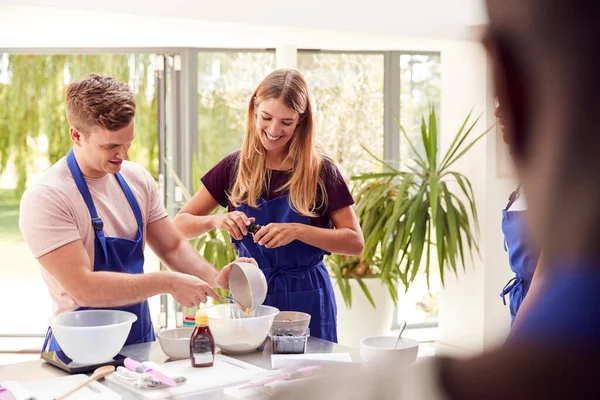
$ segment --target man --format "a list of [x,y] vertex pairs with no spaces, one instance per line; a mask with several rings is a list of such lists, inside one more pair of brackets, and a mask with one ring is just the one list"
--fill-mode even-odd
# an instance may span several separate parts
[[298,382],[274,397],[284,399],[411,399],[585,399],[598,398],[600,343],[600,172],[597,153],[600,146],[600,137],[595,116],[600,108],[600,59],[598,55],[600,30],[600,3],[587,0],[486,0],[491,21],[484,42],[491,61],[495,90],[503,107],[504,121],[511,143],[520,182],[526,187],[532,239],[544,252],[542,265],[544,278],[539,291],[515,324],[510,338],[504,346],[468,360],[441,358],[428,360],[418,365],[408,374],[399,374],[389,368],[372,368],[358,372],[348,368],[305,384]]
[[[126,345],[155,340],[147,299],[158,294],[169,293],[186,308],[206,302],[208,296],[220,300],[213,287],[227,288],[230,265],[219,272],[196,252],[179,234],[168,217],[154,180],[144,168],[128,161],[128,151],[134,138],[135,98],[127,85],[107,76],[91,74],[67,86],[66,104],[69,132],[73,147],[69,154],[51,167],[37,184],[26,191],[20,203],[20,228],[27,243],[42,267],[42,274],[51,294],[55,314],[92,308],[113,308],[133,312],[138,318],[132,327]],[[172,271],[143,274],[145,242]],[[60,350],[49,329],[50,350]]]

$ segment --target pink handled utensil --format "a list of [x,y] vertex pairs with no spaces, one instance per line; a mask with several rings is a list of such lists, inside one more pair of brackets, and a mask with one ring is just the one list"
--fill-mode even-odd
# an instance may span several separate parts
[[278,381],[286,380],[290,380],[308,377],[313,375],[313,373],[323,368],[323,365],[315,365],[311,366],[307,366],[291,372],[284,372],[275,376],[243,386],[238,389],[246,389],[264,386],[270,383]]
[[0,386],[0,400],[16,400],[16,398],[12,393],[11,391],[1,385]]
[[167,385],[172,387],[179,386],[176,382],[157,371],[153,370],[153,369],[143,365],[143,364],[130,358],[126,358],[124,361],[124,366],[129,370],[135,372],[141,373],[145,373],[151,376],[159,382]]

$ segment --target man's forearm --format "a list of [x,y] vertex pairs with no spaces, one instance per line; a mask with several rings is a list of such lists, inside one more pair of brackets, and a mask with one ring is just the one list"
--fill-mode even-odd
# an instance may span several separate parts
[[91,271],[83,275],[79,293],[69,294],[75,299],[79,306],[90,307],[116,307],[140,303],[153,296],[164,293],[171,293],[173,284],[173,273],[167,271],[154,273],[140,274],[134,274],[100,271],[93,272]]
[[185,240],[181,239],[176,247],[164,255],[164,259],[163,261],[171,270],[196,276],[214,287],[216,286],[216,279],[218,272],[216,268],[205,259]]

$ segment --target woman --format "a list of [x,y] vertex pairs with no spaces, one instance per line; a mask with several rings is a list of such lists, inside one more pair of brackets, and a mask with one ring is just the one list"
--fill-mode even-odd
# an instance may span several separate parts
[[[504,236],[504,248],[508,253],[510,266],[515,275],[505,286],[501,295],[506,306],[505,296],[509,294],[510,300],[511,326],[514,324],[516,315],[529,291],[540,256],[540,251],[534,248],[528,237],[526,219],[526,207],[521,195],[522,186],[519,184],[516,190],[509,195],[509,200],[502,212],[502,229]],[[505,131],[501,106],[496,97],[496,108],[495,113],[503,135],[503,139],[511,152],[511,144]]]
[[[202,178],[203,185],[190,202],[177,214],[174,223],[185,237],[193,238],[215,228],[229,231],[240,257],[254,257],[265,274],[268,284],[268,293],[265,303],[281,310],[301,311],[311,314],[310,332],[312,336],[337,342],[336,319],[337,310],[331,280],[322,259],[327,252],[358,256],[363,250],[363,236],[356,216],[352,208],[354,201],[342,176],[332,160],[319,150],[316,143],[313,110],[307,85],[300,73],[294,70],[277,70],[266,77],[255,90],[249,102],[245,136],[241,150],[225,157]],[[211,215],[218,205],[228,208],[229,213]],[[249,233],[248,227],[254,221],[262,227],[255,233]]]

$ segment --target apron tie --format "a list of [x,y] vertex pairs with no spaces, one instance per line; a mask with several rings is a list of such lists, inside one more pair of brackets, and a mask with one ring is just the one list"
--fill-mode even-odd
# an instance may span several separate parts
[[516,288],[524,283],[524,281],[521,277],[517,275],[510,280],[508,282],[504,287],[500,295],[502,298],[504,306],[505,304],[506,306],[506,295],[507,295],[513,292]]

